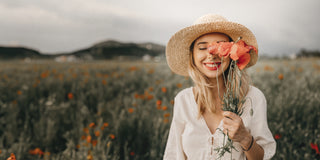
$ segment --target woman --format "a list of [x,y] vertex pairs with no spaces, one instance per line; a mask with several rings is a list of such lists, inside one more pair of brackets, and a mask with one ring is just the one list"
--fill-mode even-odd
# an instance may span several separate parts
[[[228,151],[220,159],[228,159],[243,160],[271,159],[275,153],[276,147],[276,143],[268,127],[266,101],[264,94],[256,87],[249,85],[249,77],[244,74],[241,78],[240,98],[246,99],[245,103],[241,106],[243,112],[240,116],[232,112],[222,111],[222,96],[226,89],[225,80],[229,72],[231,58],[227,57],[222,60],[218,55],[209,53],[208,49],[209,45],[215,42],[227,42],[235,40],[241,37],[246,44],[251,45],[258,49],[257,43],[255,37],[251,31],[243,25],[236,23],[227,21],[224,17],[217,15],[205,15],[197,20],[194,24],[179,31],[170,38],[166,50],[166,55],[168,64],[172,71],[180,75],[186,76],[190,76],[194,82],[195,86],[182,90],[175,98],[175,102],[172,121],[164,155],[164,160],[178,160],[183,159],[194,160],[217,159],[219,156],[216,149],[226,143],[224,136],[228,134],[233,143],[235,149],[232,150],[232,156]],[[258,54],[251,54],[251,59],[246,67],[250,67],[256,63]]]

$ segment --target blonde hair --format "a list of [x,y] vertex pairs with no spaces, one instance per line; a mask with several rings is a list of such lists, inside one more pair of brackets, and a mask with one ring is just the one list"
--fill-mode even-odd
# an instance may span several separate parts
[[[216,87],[220,87],[216,84],[216,85],[211,84],[207,76],[202,73],[196,66],[194,60],[193,53],[194,41],[190,47],[189,62],[189,66],[188,71],[189,75],[193,81],[194,83],[195,92],[194,96],[197,104],[198,106],[198,119],[202,116],[207,109],[210,112],[215,113],[216,111],[216,107],[213,99],[212,98],[213,94],[211,89]],[[229,73],[233,75],[235,75],[236,82],[240,82],[238,81],[241,80],[240,93],[240,101],[244,99],[247,94],[249,90],[249,85],[251,82],[250,78],[244,69],[242,73],[241,77],[239,77],[239,74],[233,73],[235,71],[232,69],[230,70],[231,65],[231,61],[228,67],[224,73],[223,74],[224,78],[223,79],[228,82],[223,82],[224,85],[230,85],[227,79]],[[241,110],[243,105],[239,105],[239,110]],[[220,93],[219,97],[224,95],[223,94],[225,93]],[[239,84],[235,84],[235,86],[239,86]]]

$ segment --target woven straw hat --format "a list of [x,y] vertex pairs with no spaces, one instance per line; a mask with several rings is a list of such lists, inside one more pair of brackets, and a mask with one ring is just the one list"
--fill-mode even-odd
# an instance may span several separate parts
[[[253,33],[246,27],[240,24],[233,22],[228,21],[227,19],[219,15],[214,14],[210,14],[201,17],[196,20],[193,25],[182,29],[174,34],[170,39],[167,45],[166,50],[166,56],[167,62],[172,71],[177,74],[185,76],[188,76],[189,54],[191,54],[190,49],[192,42],[201,36],[208,33],[217,32],[223,33],[227,35],[233,39],[231,40],[236,40],[240,37],[249,45],[255,46],[258,51],[258,47],[256,39]],[[250,61],[247,67],[249,67],[255,64],[258,58],[258,54],[252,53]]]

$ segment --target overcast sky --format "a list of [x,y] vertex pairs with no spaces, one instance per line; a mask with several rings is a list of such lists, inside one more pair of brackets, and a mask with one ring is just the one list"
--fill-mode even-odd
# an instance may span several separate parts
[[20,45],[36,49],[42,52],[50,54],[72,51],[88,47],[98,42],[111,39],[127,42],[153,42],[165,45],[173,34],[179,30],[190,25],[199,17],[205,14],[212,13],[217,13],[225,16],[228,20],[240,23],[246,26],[255,34],[258,41],[260,54],[276,55],[289,54],[297,52],[302,48],[313,50],[320,50],[320,0],[269,0],[265,1],[253,0],[136,0],[0,0],[0,45],[6,45],[15,46]]

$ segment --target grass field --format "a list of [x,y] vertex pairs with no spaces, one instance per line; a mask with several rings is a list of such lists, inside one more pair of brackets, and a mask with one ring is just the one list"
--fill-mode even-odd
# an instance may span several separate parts
[[[76,63],[58,63],[51,61],[39,61],[28,63],[20,61],[0,61],[0,159],[6,159],[13,152],[18,160],[53,159],[51,160],[66,159],[83,160],[118,159],[153,160],[162,159],[170,125],[175,95],[181,90],[192,85],[191,79],[173,74],[165,63],[100,61]],[[314,149],[320,145],[320,59],[301,59],[297,60],[261,60],[253,67],[248,70],[254,86],[258,87],[266,95],[268,106],[268,117],[269,127],[277,142],[277,152],[273,159],[320,159],[320,153]]]

